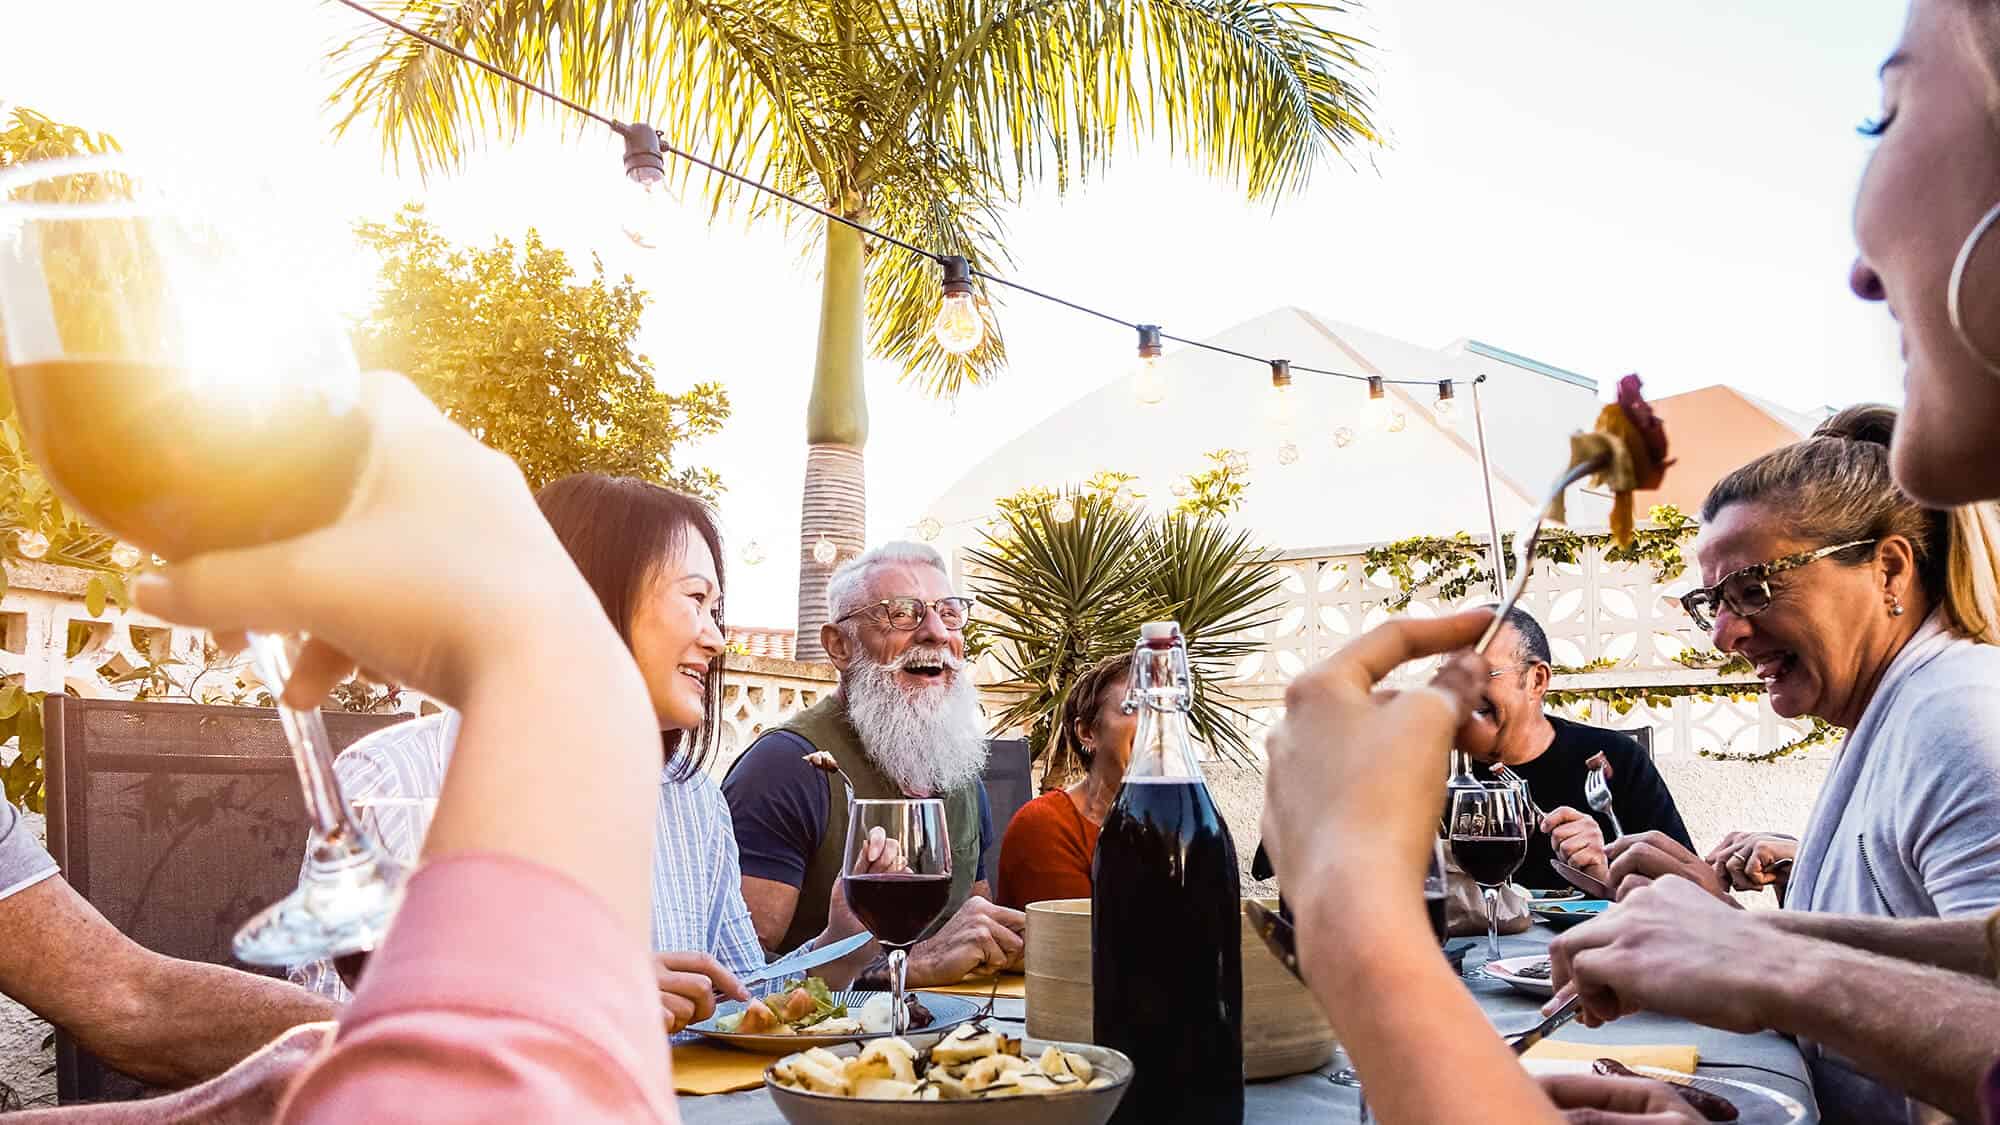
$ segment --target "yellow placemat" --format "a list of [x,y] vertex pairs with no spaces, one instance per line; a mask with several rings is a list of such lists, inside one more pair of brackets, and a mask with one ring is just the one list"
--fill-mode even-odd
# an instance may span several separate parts
[[969,979],[953,985],[924,987],[918,991],[923,991],[983,998],[995,994],[995,982],[998,982],[997,996],[1003,998],[1025,999],[1025,974],[1015,973],[1002,973],[997,975]]
[[676,1092],[685,1095],[708,1095],[760,1088],[764,1083],[764,1072],[779,1056],[742,1051],[701,1042],[689,1042],[672,1045],[672,1068]]
[[1697,1048],[1691,1045],[1645,1045],[1580,1043],[1546,1038],[1528,1050],[1524,1057],[1530,1059],[1583,1061],[1587,1062],[1609,1057],[1630,1067],[1650,1066],[1692,1075],[1696,1069],[1699,1057]]

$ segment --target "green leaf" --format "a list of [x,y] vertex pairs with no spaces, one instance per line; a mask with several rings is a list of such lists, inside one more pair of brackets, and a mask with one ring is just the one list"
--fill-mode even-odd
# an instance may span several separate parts
[[105,610],[108,592],[103,576],[93,576],[89,581],[85,595],[85,607],[91,618],[102,616]]
[[12,719],[19,714],[27,700],[27,695],[19,685],[8,684],[0,688],[0,719]]

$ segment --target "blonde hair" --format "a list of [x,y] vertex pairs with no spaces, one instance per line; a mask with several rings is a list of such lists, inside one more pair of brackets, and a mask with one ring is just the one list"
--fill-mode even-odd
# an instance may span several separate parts
[[[1700,513],[1705,523],[1734,502],[1759,502],[1787,516],[1797,537],[1827,544],[1901,536],[1911,544],[1918,580],[1931,603],[1942,606],[1954,629],[1981,643],[2000,644],[2000,508],[1987,501],[1939,511],[1923,508],[1896,486],[1890,472],[1889,447],[1898,414],[1886,405],[1864,405],[1845,409],[1821,425],[1809,439],[1769,452],[1726,475],[1710,490]],[[1852,566],[1868,556],[1859,548],[1833,557]]]

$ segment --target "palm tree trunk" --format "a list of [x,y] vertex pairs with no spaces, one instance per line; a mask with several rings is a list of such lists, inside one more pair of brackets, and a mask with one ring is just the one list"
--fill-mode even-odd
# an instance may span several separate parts
[[[795,657],[807,661],[825,660],[819,629],[826,621],[825,587],[833,569],[865,547],[865,469],[863,455],[868,425],[863,366],[865,332],[864,299],[865,246],[861,235],[851,228],[829,222],[826,234],[821,317],[813,387],[808,407],[807,434],[809,448],[802,495],[799,590]],[[824,538],[838,550],[833,564],[821,563],[815,556],[815,546]]]

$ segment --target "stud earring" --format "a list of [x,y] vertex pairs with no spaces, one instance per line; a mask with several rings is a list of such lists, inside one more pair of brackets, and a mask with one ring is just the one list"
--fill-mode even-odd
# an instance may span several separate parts
[[1892,603],[1889,612],[1890,616],[1895,617],[1899,617],[1904,615],[1905,609],[1898,598],[1892,598]]

